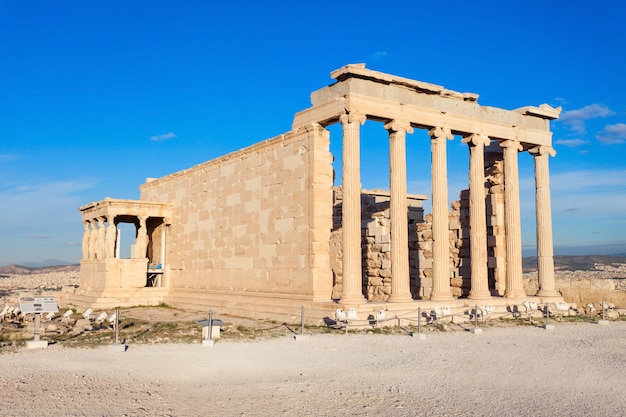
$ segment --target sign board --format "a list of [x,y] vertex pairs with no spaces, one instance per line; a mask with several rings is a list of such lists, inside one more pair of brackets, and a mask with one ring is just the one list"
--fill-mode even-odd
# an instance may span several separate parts
[[24,296],[19,298],[20,309],[23,314],[32,313],[42,313],[59,312],[55,297],[38,297]]

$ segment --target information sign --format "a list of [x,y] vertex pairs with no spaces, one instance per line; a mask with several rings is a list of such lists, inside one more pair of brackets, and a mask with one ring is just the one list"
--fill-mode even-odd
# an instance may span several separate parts
[[20,309],[23,314],[32,313],[54,313],[59,311],[56,301],[55,297],[40,297],[24,296],[19,298]]

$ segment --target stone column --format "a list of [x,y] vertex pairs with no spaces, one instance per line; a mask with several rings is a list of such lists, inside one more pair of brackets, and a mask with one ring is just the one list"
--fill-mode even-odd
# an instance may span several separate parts
[[487,252],[487,236],[485,199],[484,148],[490,141],[488,137],[483,135],[473,134],[462,140],[469,145],[470,157],[469,182],[470,204],[470,255],[471,277],[471,289],[468,298],[473,299],[490,299],[491,295],[488,285]]
[[407,302],[411,301],[408,248],[408,218],[406,172],[406,133],[412,133],[413,129],[408,122],[403,122],[394,120],[386,124],[385,129],[389,130],[390,150],[390,209],[391,231],[391,270],[392,276],[390,302]]
[[549,156],[555,156],[556,152],[550,147],[543,146],[539,146],[528,150],[534,156],[536,196],[536,224],[539,292],[536,294],[543,297],[556,297],[560,296],[555,287],[552,229],[550,189],[549,180]]
[[362,290],[361,206],[360,159],[360,125],[366,121],[366,115],[351,113],[340,116],[343,130],[342,157],[342,187],[343,191],[342,214],[342,293],[340,302],[344,304],[357,304],[365,301]]
[[450,130],[437,127],[430,130],[432,159],[432,212],[433,222],[432,226],[433,242],[433,286],[430,299],[435,301],[440,300],[452,300],[453,298],[450,288],[449,220],[448,205],[447,167],[446,156],[446,140],[454,138]]
[[506,284],[505,297],[513,298],[526,296],[523,288],[522,269],[522,254],[520,208],[519,185],[518,158],[518,152],[523,149],[519,142],[511,140],[506,140],[499,143],[503,149],[504,161],[504,187],[506,250]]

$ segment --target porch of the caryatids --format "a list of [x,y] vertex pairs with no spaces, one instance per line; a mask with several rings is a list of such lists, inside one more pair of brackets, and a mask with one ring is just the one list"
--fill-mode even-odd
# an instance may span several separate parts
[[384,125],[389,132],[390,150],[390,207],[391,229],[391,270],[392,276],[390,302],[403,302],[412,301],[412,296],[410,290],[409,261],[408,250],[408,229],[407,224],[408,218],[407,195],[406,160],[406,133],[412,133],[413,129],[408,122],[394,120]]
[[342,214],[342,257],[342,294],[339,302],[345,304],[358,304],[366,301],[362,289],[361,209],[360,153],[360,126],[367,120],[365,115],[352,112],[340,117],[343,135],[342,142],[342,187],[343,191]]

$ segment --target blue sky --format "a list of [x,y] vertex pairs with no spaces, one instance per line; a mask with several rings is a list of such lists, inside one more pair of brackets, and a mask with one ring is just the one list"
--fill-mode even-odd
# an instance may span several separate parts
[[[366,63],[368,68],[441,85],[453,90],[480,94],[479,104],[510,109],[545,103],[563,107],[562,120],[552,123],[556,156],[550,160],[555,248],[557,253],[626,253],[626,53],[626,6],[620,1],[571,2],[433,1],[266,1],[42,1],[0,0],[0,264],[43,264],[79,261],[82,230],[78,206],[107,197],[138,199],[138,186],[148,177],[160,177],[290,130],[293,114],[310,106],[309,93],[331,83],[329,72],[349,63]],[[381,123],[367,122],[362,131],[363,187],[388,188],[388,139]],[[409,193],[430,194],[430,150],[423,130],[408,136]],[[527,255],[535,244],[532,157],[520,154],[523,242]],[[448,148],[451,200],[467,184],[467,150],[458,137]],[[331,127],[332,150],[340,161],[340,130]]]

